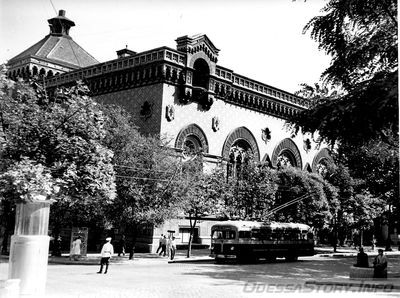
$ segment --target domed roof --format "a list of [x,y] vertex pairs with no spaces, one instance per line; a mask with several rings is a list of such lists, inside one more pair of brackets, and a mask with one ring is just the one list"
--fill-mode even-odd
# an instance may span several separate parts
[[26,58],[39,58],[54,63],[63,65],[74,69],[84,67],[100,63],[80,46],[69,36],[69,31],[70,27],[75,26],[74,22],[65,17],[65,10],[60,10],[58,16],[48,20],[50,28],[50,33],[41,40],[16,56],[9,60],[8,64],[11,65]]

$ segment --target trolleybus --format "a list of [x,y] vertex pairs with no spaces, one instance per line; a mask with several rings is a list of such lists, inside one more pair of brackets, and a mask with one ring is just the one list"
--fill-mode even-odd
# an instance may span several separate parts
[[224,259],[234,259],[238,261],[249,260],[255,260],[263,258],[273,260],[279,257],[283,257],[290,261],[296,261],[299,256],[310,256],[314,255],[314,246],[313,233],[308,225],[295,223],[267,223],[251,221],[224,221],[212,226],[211,231],[211,256],[215,257],[216,261]]

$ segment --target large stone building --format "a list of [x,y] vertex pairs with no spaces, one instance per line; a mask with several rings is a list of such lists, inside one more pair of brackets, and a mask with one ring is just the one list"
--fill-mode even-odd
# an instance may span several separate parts
[[[178,151],[189,149],[203,152],[206,169],[221,161],[227,165],[240,161],[240,154],[250,149],[258,162],[267,162],[274,168],[281,156],[294,166],[311,172],[316,170],[319,163],[330,158],[326,148],[317,148],[309,136],[300,135],[292,136],[285,126],[287,119],[307,108],[307,102],[293,94],[239,74],[232,69],[218,64],[219,50],[206,35],[183,36],[176,39],[176,48],[161,47],[138,53],[128,49],[117,50],[117,58],[100,64],[69,37],[69,28],[75,24],[65,17],[65,12],[61,11],[59,16],[49,20],[51,32],[43,40],[9,61],[9,75],[13,77],[29,73],[35,74],[35,67],[41,75],[47,75],[46,85],[51,89],[81,79],[87,83],[95,99],[105,103],[114,103],[124,106],[134,117],[141,132],[148,134],[159,134],[171,139],[171,146]],[[187,240],[188,223],[184,221],[172,221],[148,234],[147,244],[158,241],[154,237],[169,229],[176,230],[181,243]],[[209,239],[209,222],[204,222],[199,225],[198,241],[207,243]]]

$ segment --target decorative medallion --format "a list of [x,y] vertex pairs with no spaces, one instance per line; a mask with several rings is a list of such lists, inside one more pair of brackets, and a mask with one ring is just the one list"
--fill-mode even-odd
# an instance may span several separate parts
[[154,104],[147,101],[145,101],[141,107],[140,113],[140,117],[146,121],[148,119],[152,116],[153,112],[153,108]]
[[311,142],[309,138],[308,138],[304,140],[303,143],[303,149],[308,153],[311,149]]
[[212,128],[214,132],[218,131],[220,127],[220,121],[218,117],[216,116],[215,115],[212,119]]
[[173,105],[167,105],[166,108],[166,118],[169,122],[170,121],[174,120],[175,114],[175,110]]
[[263,141],[264,141],[266,145],[271,138],[271,132],[267,126],[265,129],[262,129],[262,136],[261,136]]

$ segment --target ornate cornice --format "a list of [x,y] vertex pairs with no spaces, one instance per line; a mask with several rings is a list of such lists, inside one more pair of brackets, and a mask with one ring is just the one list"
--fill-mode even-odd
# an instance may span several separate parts
[[[234,73],[232,70],[216,65],[215,75],[210,75],[208,90],[199,90],[192,86],[193,69],[187,66],[187,54],[167,47],[162,47],[148,51],[98,64],[52,77],[46,80],[46,86],[50,88],[73,83],[78,80],[84,80],[94,95],[102,94],[159,83],[165,83],[178,86],[178,96],[182,105],[192,101],[197,101],[204,110],[209,110],[214,102],[214,98],[238,106],[283,119],[289,119],[301,111],[307,108],[306,102],[301,98],[289,93]],[[200,44],[198,49],[193,43],[195,50],[204,51]],[[207,46],[206,38],[200,43]],[[215,48],[208,50],[215,54]]]

